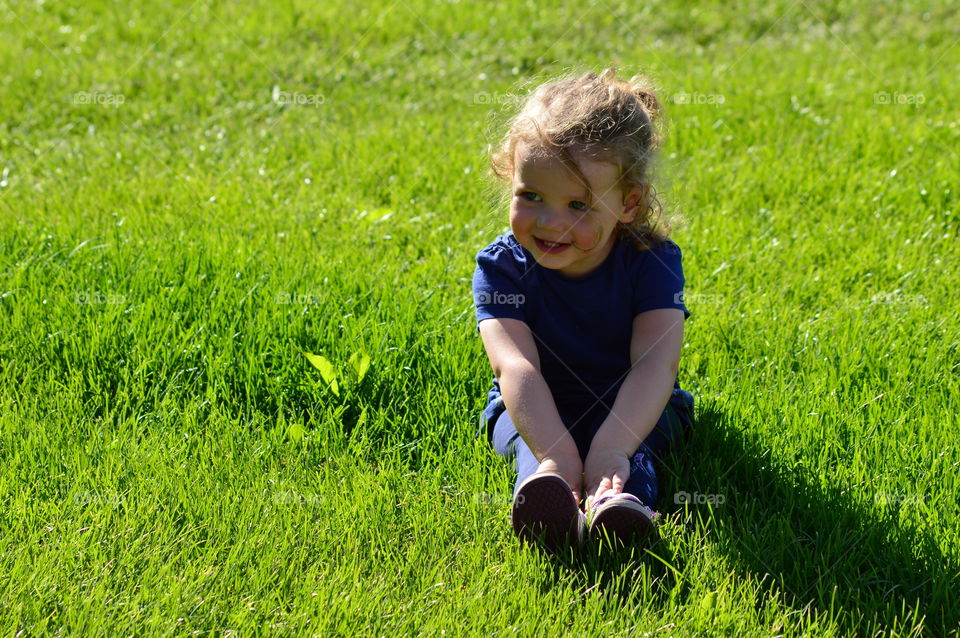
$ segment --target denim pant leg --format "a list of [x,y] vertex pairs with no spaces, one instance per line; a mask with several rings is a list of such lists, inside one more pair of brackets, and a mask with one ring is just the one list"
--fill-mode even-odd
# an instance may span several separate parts
[[514,495],[521,483],[538,469],[539,463],[534,455],[517,431],[507,411],[504,409],[499,415],[493,428],[492,439],[494,450],[501,456],[508,458],[514,458],[516,462],[517,477],[514,488]]
[[[691,435],[694,425],[694,396],[687,391],[675,387],[669,401],[653,430],[639,447],[631,460],[630,476],[624,487],[624,491],[632,494],[651,507],[655,507],[659,497],[659,482],[656,470],[663,462],[671,451]],[[515,459],[517,474],[514,492],[524,480],[535,472],[539,465],[537,459],[518,433],[500,397],[486,407],[482,426],[492,426],[487,429],[493,449],[501,456]]]
[[659,481],[656,469],[662,466],[669,453],[691,435],[694,423],[693,411],[694,399],[692,394],[677,387],[673,391],[672,395],[654,429],[638,448],[631,460],[630,475],[624,487],[624,491],[636,496],[651,508],[656,508],[660,495]]

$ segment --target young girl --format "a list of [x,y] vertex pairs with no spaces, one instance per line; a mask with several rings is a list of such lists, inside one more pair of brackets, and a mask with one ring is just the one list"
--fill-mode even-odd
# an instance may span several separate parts
[[586,536],[608,535],[625,544],[654,531],[659,487],[655,466],[693,427],[693,396],[679,387],[677,375],[685,319],[690,315],[683,302],[684,280],[679,247],[667,238],[669,227],[660,220],[662,207],[650,183],[651,165],[660,142],[656,127],[661,106],[642,75],[623,81],[612,67],[601,73],[565,78],[541,85],[526,101],[491,160],[494,173],[511,187],[510,229],[477,254],[473,286],[478,329],[495,375],[483,416],[489,439],[500,456],[515,458],[518,473],[511,514],[513,528],[521,538],[541,540],[550,552]]

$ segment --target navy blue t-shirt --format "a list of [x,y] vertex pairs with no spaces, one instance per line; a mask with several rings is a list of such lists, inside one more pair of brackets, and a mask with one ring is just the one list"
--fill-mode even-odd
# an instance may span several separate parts
[[[569,430],[596,427],[611,409],[618,390],[631,366],[630,353],[633,318],[644,311],[662,308],[683,309],[685,319],[691,315],[683,303],[684,280],[680,247],[670,240],[648,250],[637,250],[626,238],[617,238],[611,252],[601,265],[585,276],[572,278],[538,264],[531,253],[521,246],[511,231],[507,232],[477,253],[473,282],[477,324],[487,318],[511,318],[524,321],[532,332],[540,357],[541,372],[551,391],[561,417]],[[498,381],[495,377],[488,398],[488,403],[501,395]]]

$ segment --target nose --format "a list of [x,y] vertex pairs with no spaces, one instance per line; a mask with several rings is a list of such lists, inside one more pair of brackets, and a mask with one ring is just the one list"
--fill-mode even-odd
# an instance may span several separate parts
[[553,232],[558,232],[566,230],[562,215],[558,215],[546,207],[538,214],[536,222],[537,229]]

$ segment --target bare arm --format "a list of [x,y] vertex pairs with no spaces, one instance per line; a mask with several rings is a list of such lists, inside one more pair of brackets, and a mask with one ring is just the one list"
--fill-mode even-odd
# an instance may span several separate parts
[[[595,495],[610,487],[620,492],[629,472],[629,459],[655,426],[671,395],[679,364],[683,338],[683,311],[676,309],[658,309],[641,313],[634,318],[631,351],[632,367],[620,388],[612,408],[593,439],[585,467],[587,493]],[[625,463],[626,475],[621,471]]]
[[559,471],[579,498],[582,464],[576,444],[560,417],[548,386],[540,371],[539,356],[533,336],[527,324],[519,320],[494,318],[481,321],[479,325],[480,334],[495,376],[498,380],[507,410],[518,432],[541,464],[541,470]]

